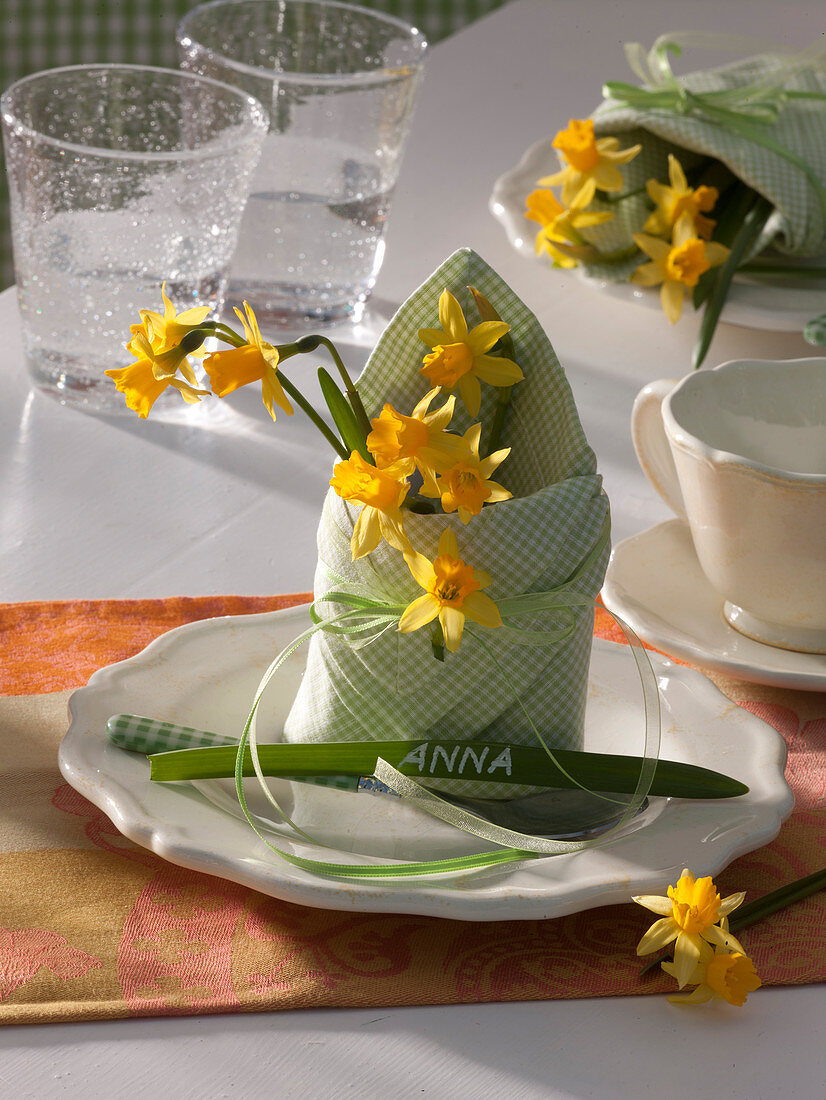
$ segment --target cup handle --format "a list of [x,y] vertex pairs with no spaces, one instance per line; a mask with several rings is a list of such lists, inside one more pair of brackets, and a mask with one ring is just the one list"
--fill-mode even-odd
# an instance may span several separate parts
[[662,419],[662,402],[677,383],[678,379],[661,379],[645,386],[636,397],[633,408],[631,422],[632,440],[641,468],[654,489],[677,515],[686,520],[686,511],[674,461]]

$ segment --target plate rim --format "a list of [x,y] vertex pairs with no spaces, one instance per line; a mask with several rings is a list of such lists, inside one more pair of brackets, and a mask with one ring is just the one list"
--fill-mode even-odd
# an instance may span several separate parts
[[[661,889],[684,865],[682,855],[667,867],[639,868],[633,881],[626,875],[614,882],[596,881],[595,874],[564,889],[553,890],[554,875],[547,876],[543,890],[528,891],[499,883],[499,876],[488,877],[475,891],[468,875],[458,879],[332,880],[298,871],[274,855],[256,862],[245,853],[228,856],[225,851],[193,846],[185,831],[192,824],[149,818],[121,776],[108,776],[101,766],[106,742],[102,732],[85,731],[90,704],[105,702],[106,691],[117,690],[123,672],[164,657],[189,637],[231,625],[253,630],[285,624],[307,613],[305,604],[277,611],[216,617],[178,626],[155,639],[141,652],[95,672],[86,685],[73,693],[68,703],[72,721],[59,749],[59,767],[66,781],[107,814],[122,834],[174,864],[225,878],[294,904],[348,911],[407,913],[476,921],[548,918],[630,900],[631,894]],[[716,873],[734,859],[774,839],[793,806],[793,796],[782,774],[786,753],[785,742],[772,727],[745,711],[740,711],[740,720],[753,735],[761,735],[777,771],[772,803],[751,806],[751,813],[758,816],[747,834],[729,829],[713,849],[702,854],[707,858],[701,873]],[[256,844],[245,823],[228,821],[228,816],[201,795],[184,800],[169,788],[153,791],[151,798],[178,799],[178,818],[187,804],[196,821],[216,822],[234,833],[235,825]],[[720,700],[720,714],[732,704],[702,674],[653,655],[661,674],[693,680],[694,692],[705,692],[708,699]],[[605,848],[597,847],[553,859],[569,861],[596,853],[595,868],[600,865]],[[77,749],[90,734],[93,766],[91,775],[84,772],[90,764]],[[525,869],[538,872],[547,861],[510,864],[510,875]],[[627,648],[595,637],[595,651],[609,653]],[[141,764],[125,755],[124,769]],[[148,774],[141,779],[144,789],[148,783]],[[455,889],[457,880],[466,888]]]
[[[645,607],[632,598],[626,586],[620,583],[618,575],[624,561],[643,540],[651,539],[668,527],[677,527],[688,532],[688,523],[677,517],[653,525],[613,546],[601,594],[606,606],[624,619],[644,641],[671,656],[697,666],[767,686],[796,690],[826,692],[826,657],[823,672],[774,669],[751,662],[745,658],[716,657],[703,647],[702,642],[685,633],[671,633],[657,625],[665,622],[660,617],[655,621],[645,615]],[[769,656],[774,648],[737,634],[722,618],[723,600],[720,596],[720,625],[742,644],[757,646],[757,653],[764,652]],[[780,650],[802,659],[818,657],[812,654],[795,654],[791,651]],[[713,592],[711,585],[706,581],[709,591]]]

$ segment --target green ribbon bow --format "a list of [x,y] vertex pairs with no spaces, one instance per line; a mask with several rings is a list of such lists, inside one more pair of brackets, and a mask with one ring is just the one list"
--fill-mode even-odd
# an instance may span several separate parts
[[777,120],[789,101],[802,99],[826,101],[826,93],[791,90],[785,86],[793,76],[808,68],[823,67],[826,54],[826,34],[818,39],[811,47],[787,58],[778,58],[777,66],[763,78],[731,89],[703,92],[691,92],[672,71],[669,54],[680,56],[686,46],[742,50],[764,45],[742,37],[687,33],[661,35],[648,52],[640,43],[627,43],[624,48],[630,68],[644,82],[642,87],[619,81],[607,81],[602,88],[604,97],[616,102],[612,109],[629,108],[642,111],[659,111],[680,115],[695,115],[710,124],[729,130],[785,159],[805,174],[826,213],[826,189],[814,170],[803,158],[776,140],[765,128]]

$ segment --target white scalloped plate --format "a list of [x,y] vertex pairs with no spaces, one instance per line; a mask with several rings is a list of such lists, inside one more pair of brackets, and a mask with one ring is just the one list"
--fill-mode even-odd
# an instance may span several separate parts
[[[721,321],[744,327],[761,330],[801,332],[806,323],[826,311],[826,287],[823,282],[814,287],[794,286],[789,283],[747,282],[743,278],[734,280],[721,315]],[[526,196],[536,188],[538,179],[558,171],[559,164],[549,139],[542,139],[528,149],[518,164],[496,180],[489,203],[490,210],[502,225],[512,246],[524,256],[549,268],[549,257],[536,255],[534,244],[538,225],[524,216]],[[659,293],[627,282],[613,283],[587,277],[582,268],[577,271],[584,284],[607,295],[661,312]],[[800,260],[800,264],[824,262],[822,257],[815,260]],[[794,263],[794,257],[784,257],[783,262]]]
[[[226,878],[290,902],[342,910],[420,913],[465,920],[539,919],[629,900],[632,894],[662,892],[685,865],[698,874],[715,874],[737,856],[771,841],[794,803],[783,776],[786,746],[774,729],[732,704],[703,675],[652,655],[661,695],[663,718],[662,756],[721,770],[748,784],[751,792],[736,799],[713,801],[652,799],[648,808],[612,842],[574,853],[461,876],[390,880],[334,880],[297,869],[270,852],[226,802],[226,781],[200,785],[150,783],[148,761],[107,744],[104,723],[113,713],[130,711],[237,736],[259,678],[273,656],[308,624],[306,607],[267,614],[219,618],[189,624],[163,635],[137,656],[98,672],[70,700],[71,725],[59,751],[60,768],[68,782],[107,813],[124,835],[177,864]],[[358,851],[360,863],[381,857],[436,857],[466,852],[473,841],[392,798],[280,782],[277,789],[302,826],[338,847],[338,851],[278,839],[279,845],[316,859],[347,861],[344,851]],[[640,752],[640,684],[628,648],[595,640],[591,670],[585,745],[596,750]],[[261,739],[275,733],[292,702],[304,665],[303,651],[296,652],[268,691]]]

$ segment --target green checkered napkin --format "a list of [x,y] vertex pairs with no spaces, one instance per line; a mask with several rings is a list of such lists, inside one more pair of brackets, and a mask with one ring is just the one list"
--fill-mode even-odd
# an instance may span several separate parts
[[[608,503],[565,376],[538,321],[507,285],[471,250],[461,250],[453,254],[401,307],[378,342],[358,383],[369,416],[377,416],[386,400],[407,414],[430,386],[419,372],[426,346],[417,338],[420,327],[438,327],[438,299],[445,287],[459,299],[471,328],[479,319],[467,286],[476,286],[508,324],[525,380],[517,385],[502,440],[513,452],[493,477],[514,493],[514,499],[487,507],[466,526],[456,516],[405,514],[405,528],[414,547],[432,559],[445,526],[454,529],[463,560],[490,573],[494,582],[485,590],[493,599],[548,590],[568,581],[604,537]],[[536,744],[522,705],[551,747],[581,748],[593,619],[592,608],[576,608],[576,626],[566,640],[541,647],[518,644],[505,628],[487,629],[468,624],[459,649],[442,663],[433,657],[427,628],[402,636],[392,627],[363,647],[324,631],[311,638],[306,674],[285,727],[285,739],[292,742],[423,738],[439,743],[474,737],[506,743]],[[349,541],[359,510],[329,491],[319,527],[315,596],[346,586],[393,603],[409,604],[421,594],[400,553],[384,543],[354,564]],[[533,789],[458,780],[443,786],[454,793],[492,797],[516,797]],[[608,554],[608,542],[571,588],[594,598],[601,585]],[[542,630],[560,623],[555,612],[518,620],[525,629]],[[482,422],[489,423],[497,391],[483,385]],[[470,422],[459,402],[451,430],[463,432]],[[493,652],[500,667],[467,632],[474,628]],[[331,605],[319,604],[319,613],[331,617]]]
[[[804,172],[781,155],[724,126],[694,114],[680,114],[663,109],[642,110],[617,105],[617,101],[606,98],[593,114],[597,137],[617,136],[623,148],[639,143],[643,146],[641,153],[622,169],[626,193],[642,189],[651,177],[668,184],[668,154],[673,153],[688,174],[707,157],[720,161],[737,177],[768,199],[776,208],[757,247],[759,251],[771,242],[781,252],[810,257],[826,252],[826,217],[821,201]],[[826,100],[788,100],[774,123],[748,122],[792,153],[805,159],[826,186]],[[781,55],[764,54],[717,69],[698,72],[679,78],[689,92],[702,93],[737,88],[763,80],[786,61]],[[594,204],[595,209],[611,209],[615,216],[611,222],[583,233],[604,252],[627,248],[634,232],[639,232],[651,209],[643,189],[641,194],[615,205]],[[781,79],[786,90],[826,93],[826,70],[811,68]],[[620,282],[639,264],[639,257],[624,265],[585,264],[590,274]]]

